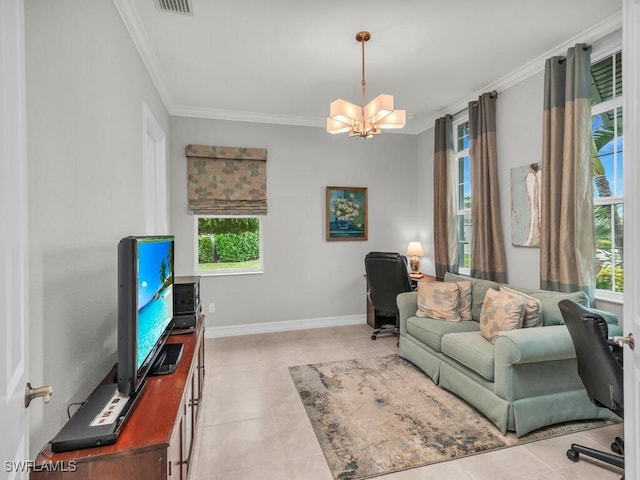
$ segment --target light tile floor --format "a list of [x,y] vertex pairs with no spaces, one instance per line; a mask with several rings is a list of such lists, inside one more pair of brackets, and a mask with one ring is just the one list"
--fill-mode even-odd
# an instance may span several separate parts
[[[397,352],[396,337],[383,335],[375,341],[370,340],[371,328],[365,324],[352,326],[210,339],[206,340],[206,368],[204,405],[196,435],[190,479],[198,480],[332,480],[332,476],[288,371],[288,366],[356,358],[374,357]],[[575,464],[566,458],[566,451],[571,442],[606,450],[614,437],[622,434],[622,425],[616,425],[496,451],[378,477],[384,480],[448,479],[463,480],[543,480],[618,480],[622,471],[583,458]]]

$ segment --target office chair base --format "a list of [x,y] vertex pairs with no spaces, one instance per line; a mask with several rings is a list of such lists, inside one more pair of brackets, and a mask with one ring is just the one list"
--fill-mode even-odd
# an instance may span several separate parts
[[624,440],[620,437],[615,437],[614,441],[611,445],[611,450],[615,453],[619,455],[624,455]]
[[380,334],[389,334],[389,333],[398,335],[399,333],[399,329],[397,326],[393,325],[384,325],[380,327],[382,328],[377,329],[372,333],[371,338],[372,340],[376,340],[377,336]]
[[624,468],[624,457],[601,451],[580,445],[576,444],[572,444],[570,449],[567,452],[567,456],[571,461],[576,462],[579,460],[580,454],[582,454],[620,468]]

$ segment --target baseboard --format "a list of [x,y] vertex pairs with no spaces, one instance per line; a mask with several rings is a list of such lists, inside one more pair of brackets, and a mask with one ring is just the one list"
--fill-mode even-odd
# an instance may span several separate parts
[[228,326],[206,326],[205,331],[205,338],[211,338],[266,333],[270,333],[288,331],[353,325],[366,323],[366,314],[356,315],[297,320],[273,322]]

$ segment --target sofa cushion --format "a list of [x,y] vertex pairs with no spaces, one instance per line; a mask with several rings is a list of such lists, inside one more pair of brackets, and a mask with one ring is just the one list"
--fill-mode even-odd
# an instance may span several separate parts
[[538,327],[543,325],[543,314],[540,302],[535,298],[520,291],[513,289],[506,285],[500,285],[500,291],[520,299],[525,302],[524,315],[522,326],[522,328]]
[[562,300],[567,299],[572,300],[586,307],[589,307],[589,300],[585,292],[579,291],[569,293],[561,292],[556,292],[544,290],[534,290],[530,295],[540,301],[543,313],[543,326],[556,325],[560,325],[564,324],[564,320],[557,304]]
[[485,296],[488,289],[492,288],[497,290],[499,287],[499,283],[488,280],[480,279],[453,274],[446,272],[444,278],[445,282],[453,282],[470,281],[472,288],[472,301],[471,312],[473,320],[479,321]]
[[441,352],[441,343],[443,336],[449,333],[460,332],[479,332],[479,322],[472,321],[450,322],[430,318],[410,317],[407,321],[407,333],[437,352]]
[[455,360],[466,367],[474,371],[489,381],[494,381],[495,349],[494,344],[486,341],[479,332],[464,332],[460,333],[452,333],[445,335],[442,339],[442,353]]
[[522,299],[494,289],[489,289],[486,294],[480,318],[480,331],[483,337],[492,342],[503,332],[523,327],[522,325],[524,314],[525,303]]
[[431,282],[418,282],[418,286],[417,307],[416,316],[458,322],[460,321],[459,307],[460,291],[460,287],[455,283]]

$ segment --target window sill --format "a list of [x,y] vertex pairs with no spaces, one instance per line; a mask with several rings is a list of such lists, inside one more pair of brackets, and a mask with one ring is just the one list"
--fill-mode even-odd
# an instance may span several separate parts
[[206,270],[200,271],[196,270],[194,274],[195,275],[203,277],[211,277],[226,276],[249,275],[257,275],[265,273],[263,270],[241,271],[212,271]]
[[623,298],[624,298],[622,293],[618,293],[602,290],[596,290],[595,295],[595,299],[598,300],[618,304],[624,304]]

